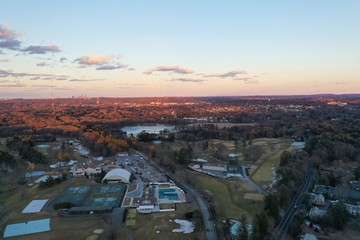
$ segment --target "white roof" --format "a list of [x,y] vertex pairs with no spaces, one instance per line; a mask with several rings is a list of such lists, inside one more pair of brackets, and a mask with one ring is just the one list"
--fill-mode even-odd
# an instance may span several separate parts
[[128,182],[130,181],[131,173],[128,171],[124,169],[120,168],[116,168],[108,172],[105,176],[103,180],[104,182],[105,178],[107,180],[121,180],[123,182]]
[[315,236],[312,234],[306,233],[303,238],[303,240],[317,240],[316,236]]
[[140,205],[136,208],[139,210],[154,209],[154,206],[152,205]]
[[49,199],[44,199],[42,200],[33,200],[23,209],[22,213],[33,213],[40,212],[41,210],[48,200]]

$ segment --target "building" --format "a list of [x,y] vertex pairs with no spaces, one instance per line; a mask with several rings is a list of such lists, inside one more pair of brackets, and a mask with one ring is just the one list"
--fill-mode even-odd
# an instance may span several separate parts
[[130,183],[131,178],[132,174],[128,171],[124,169],[118,168],[117,168],[108,172],[103,179],[102,182],[111,183]]
[[101,167],[89,167],[85,169],[85,174],[86,172],[87,176],[93,176],[101,173]]
[[112,212],[113,208],[112,206],[89,206],[85,207],[73,207],[69,209],[69,213],[72,215],[92,214],[107,214]]
[[325,215],[327,211],[326,210],[322,210],[316,207],[312,207],[308,214],[308,215],[310,219],[316,221],[314,220],[318,220],[321,217]]
[[176,207],[176,204],[182,203],[186,203],[186,196],[184,191],[173,183],[160,183],[154,182],[144,186],[143,193],[140,197],[136,197],[131,200],[131,207],[136,207],[137,212],[146,214],[156,212],[164,212],[175,211]]
[[156,210],[154,205],[140,205],[136,208],[137,212],[142,213],[150,213],[159,211],[157,208]]
[[358,181],[350,181],[350,184],[353,191],[360,191],[360,182]]
[[109,165],[105,165],[101,166],[102,171],[104,171],[106,173],[110,172],[112,170],[120,168],[124,168],[120,165],[118,164],[113,164]]
[[223,164],[211,164],[207,163],[209,164],[203,164],[202,169],[205,170],[217,171],[221,171],[225,172],[226,170],[226,166]]
[[323,195],[321,194],[312,194],[311,197],[311,201],[313,205],[320,206],[325,206],[325,199]]
[[347,210],[351,215],[355,216],[359,216],[360,214],[360,205],[356,205],[345,203],[345,205],[347,209]]
[[307,233],[301,237],[301,240],[316,240],[319,238],[316,238],[316,236],[312,234]]
[[243,177],[242,173],[242,169],[241,166],[235,165],[231,165],[229,164],[225,167],[227,168],[226,175],[227,178],[234,178],[234,177],[236,178]]

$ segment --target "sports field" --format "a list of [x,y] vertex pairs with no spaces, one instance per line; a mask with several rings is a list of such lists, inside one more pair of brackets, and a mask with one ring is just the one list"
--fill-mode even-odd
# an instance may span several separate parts
[[121,205],[122,200],[125,195],[126,189],[126,185],[115,185],[113,186],[70,186],[63,191],[57,198],[53,203],[53,204],[66,202],[70,202],[75,204],[75,205],[80,207],[85,206],[108,206],[117,207]]

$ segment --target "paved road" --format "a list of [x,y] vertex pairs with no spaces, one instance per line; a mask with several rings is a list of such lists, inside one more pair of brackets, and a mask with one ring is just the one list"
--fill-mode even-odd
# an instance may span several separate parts
[[184,181],[174,174],[156,165],[151,161],[149,161],[146,155],[140,152],[136,151],[136,153],[143,157],[146,160],[151,164],[162,172],[166,174],[180,187],[193,197],[197,201],[201,211],[203,218],[205,230],[205,239],[210,240],[217,240],[217,233],[215,225],[215,223],[212,218],[211,215],[210,209],[207,203],[200,193],[198,192],[194,189],[188,184],[184,182]]
[[267,197],[268,193],[260,187],[255,183],[247,176],[246,167],[244,166],[242,166],[242,171],[243,177],[242,179],[252,188],[257,192],[262,194]]
[[311,182],[313,175],[312,163],[311,160],[308,160],[308,163],[306,176],[305,180],[301,186],[290,207],[281,220],[275,231],[274,231],[272,239],[275,240],[279,240],[283,239],[286,235],[287,230],[290,222],[292,221],[293,217],[297,210],[297,207],[301,204],[301,200],[305,192],[308,188]]

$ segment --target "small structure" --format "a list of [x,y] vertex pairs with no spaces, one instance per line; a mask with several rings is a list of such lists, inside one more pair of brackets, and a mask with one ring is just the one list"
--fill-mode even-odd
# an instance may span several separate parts
[[159,210],[154,208],[156,207],[153,205],[140,205],[136,208],[137,212],[146,214],[158,211]]
[[335,187],[322,185],[315,185],[313,192],[316,194],[327,194],[331,197],[335,197],[336,195]]
[[89,176],[91,176],[96,175],[101,173],[101,167],[93,167],[95,168],[91,167],[89,167],[85,169],[85,173]]
[[203,164],[202,167],[203,170],[221,171],[225,171],[226,170],[226,166],[223,164],[213,164],[207,163],[209,164]]
[[312,203],[313,205],[320,206],[325,206],[325,197],[321,194],[317,194],[315,195],[311,195],[313,196]]
[[131,173],[125,169],[117,168],[108,172],[103,179],[102,182],[113,183],[130,183],[131,175]]
[[360,191],[360,182],[358,181],[350,181],[351,189],[354,191]]
[[236,178],[243,177],[242,173],[242,169],[241,166],[236,165],[232,165],[228,164],[227,167],[226,172],[226,176],[227,178],[231,178],[235,177]]
[[111,213],[113,208],[112,206],[88,206],[84,207],[72,207],[69,211],[70,214],[73,215],[91,214],[104,214]]
[[231,158],[236,158],[240,156],[240,155],[235,153],[231,153],[227,155]]
[[345,203],[345,205],[347,209],[347,210],[351,215],[355,216],[359,216],[360,214],[360,205],[356,205]]
[[312,234],[308,233],[307,233],[301,237],[301,240],[317,240],[318,238]]
[[317,207],[312,207],[308,214],[308,215],[311,220],[316,220],[321,217],[325,215],[326,214],[326,210],[322,210]]
[[116,156],[117,157],[128,157],[129,156],[128,152],[119,152],[121,153],[117,153]]
[[116,164],[112,164],[110,165],[105,165],[101,166],[102,172],[103,170],[106,174],[107,173],[112,170],[115,169],[120,168],[124,168],[120,166],[122,165]]
[[197,158],[192,160],[194,162],[202,163],[206,163],[209,161],[201,158]]

